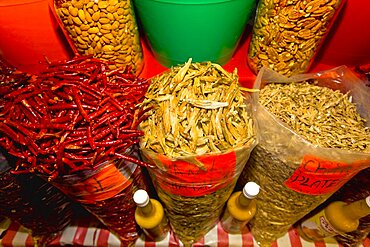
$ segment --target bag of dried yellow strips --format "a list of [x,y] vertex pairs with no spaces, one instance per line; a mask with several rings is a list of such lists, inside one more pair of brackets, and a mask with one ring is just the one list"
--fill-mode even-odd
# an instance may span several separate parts
[[260,88],[260,92],[254,96],[259,100],[256,116],[259,127],[259,143],[252,152],[249,160],[238,181],[238,187],[243,185],[247,181],[254,181],[261,185],[261,192],[257,198],[258,210],[250,225],[253,236],[263,246],[271,246],[271,242],[284,235],[293,224],[324,201],[359,171],[370,166],[370,107],[370,90],[347,68],[343,66],[331,70],[310,74],[302,74],[287,78],[271,70],[263,68],[257,77],[255,87]]
[[144,159],[156,166],[148,169],[160,199],[163,203],[172,228],[175,234],[186,247],[199,239],[215,226],[225,203],[234,189],[237,180],[257,141],[255,121],[253,119],[253,109],[252,98],[247,94],[243,94],[238,82],[237,70],[230,74],[219,65],[210,62],[192,63],[190,59],[187,63],[174,67],[153,78],[142,105],[143,109],[148,111],[148,118],[140,124],[140,128],[145,132],[140,144]]

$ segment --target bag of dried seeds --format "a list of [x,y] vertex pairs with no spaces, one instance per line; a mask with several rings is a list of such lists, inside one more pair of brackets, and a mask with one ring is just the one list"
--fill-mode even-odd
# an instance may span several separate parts
[[264,66],[272,69],[287,76],[304,73],[309,69],[337,17],[346,1],[347,0],[312,0],[308,1],[304,0],[260,0],[257,7],[256,16],[253,28],[253,33],[250,42],[248,54],[248,63],[251,69],[257,74],[260,69]]
[[260,88],[260,92],[253,97],[258,97],[256,117],[259,127],[259,143],[252,152],[249,160],[238,181],[238,186],[244,185],[246,181],[254,181],[261,185],[261,191],[257,199],[258,209],[255,217],[250,223],[252,234],[262,246],[270,246],[271,242],[284,235],[293,224],[328,198],[359,171],[370,166],[370,107],[370,92],[362,82],[347,67],[343,66],[334,69],[318,73],[298,75],[288,78],[269,69],[263,68],[257,77],[255,87]]
[[114,62],[109,66],[112,69],[123,66],[131,67],[131,72],[137,75],[141,72],[144,63],[142,49],[139,36],[139,32],[132,1],[128,0],[55,0],[55,13],[60,24],[74,52],[80,55],[93,55],[94,57]]
[[225,203],[234,189],[237,180],[257,141],[255,121],[253,119],[253,111],[252,98],[243,94],[238,82],[237,72],[230,73],[224,70],[220,65],[209,62],[199,63],[192,63],[190,59],[187,63],[172,68],[153,78],[142,105],[144,111],[148,112],[148,117],[139,126],[144,132],[144,136],[140,142],[143,159],[154,165],[149,171],[159,198],[163,203],[172,228],[175,234],[186,247],[199,239],[215,226]]

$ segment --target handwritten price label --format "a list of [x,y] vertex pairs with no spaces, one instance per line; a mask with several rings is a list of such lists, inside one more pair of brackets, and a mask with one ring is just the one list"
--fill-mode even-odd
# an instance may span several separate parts
[[190,161],[178,160],[174,161],[169,159],[164,156],[160,156],[159,158],[161,162],[167,169],[167,174],[166,181],[159,181],[159,185],[162,189],[174,194],[185,196],[199,196],[208,194],[226,186],[231,182],[228,181],[235,176],[236,158],[235,152],[229,152],[229,153],[217,155],[207,155],[196,157],[196,160]]
[[350,164],[325,160],[312,156],[308,155],[304,157],[300,166],[284,184],[289,188],[295,191],[306,194],[313,195],[321,195],[335,192],[337,190],[354,176],[361,170],[369,166],[369,161],[363,161],[355,162]]

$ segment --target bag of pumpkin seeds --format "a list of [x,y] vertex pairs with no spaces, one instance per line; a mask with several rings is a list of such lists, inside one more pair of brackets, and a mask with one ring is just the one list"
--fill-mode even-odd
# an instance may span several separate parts
[[253,236],[263,246],[270,246],[271,242],[287,233],[289,228],[298,220],[322,203],[358,172],[363,169],[370,166],[370,100],[370,90],[347,67],[342,66],[331,70],[315,73],[298,75],[288,78],[283,76],[269,69],[263,68],[258,75],[255,84],[255,88],[259,88],[260,92],[254,95],[258,100],[256,116],[259,128],[259,142],[252,152],[249,160],[240,176],[237,187],[244,185],[248,181],[254,181],[261,185],[261,192],[257,198],[258,210],[250,225]]
[[216,225],[225,203],[234,189],[237,180],[252,150],[257,143],[255,122],[253,118],[253,111],[252,98],[243,94],[238,82],[237,72],[230,73],[224,70],[220,65],[209,62],[199,63],[192,63],[190,59],[187,63],[172,68],[153,78],[145,99],[142,104],[143,110],[148,111],[148,118],[141,123],[140,127],[144,132],[144,136],[140,142],[143,159],[154,165],[149,171],[160,200],[162,201],[174,233],[185,246],[189,246],[200,238]]

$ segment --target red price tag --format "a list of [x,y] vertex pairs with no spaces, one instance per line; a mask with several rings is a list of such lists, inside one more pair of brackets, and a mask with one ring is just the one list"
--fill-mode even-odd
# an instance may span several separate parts
[[300,166],[285,183],[288,188],[301,193],[313,195],[321,195],[335,192],[337,190],[354,176],[361,170],[370,166],[370,160],[354,162],[350,164],[320,159],[314,156],[306,155],[303,159]]
[[162,164],[167,168],[166,181],[158,181],[162,189],[174,194],[186,196],[199,196],[211,193],[230,184],[230,179],[233,179],[235,175],[236,163],[236,155],[234,151],[228,153],[216,155],[205,155],[196,157],[196,160],[177,160],[173,161],[162,155],[159,158]]

